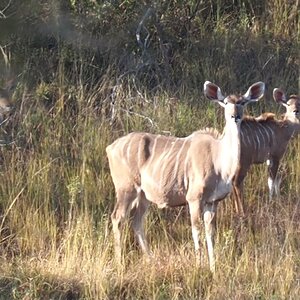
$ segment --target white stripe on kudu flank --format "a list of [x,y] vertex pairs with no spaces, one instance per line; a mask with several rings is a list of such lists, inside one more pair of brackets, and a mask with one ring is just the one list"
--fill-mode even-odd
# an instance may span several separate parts
[[189,156],[189,150],[188,148],[184,162],[184,187],[186,191],[188,188],[188,174],[189,176],[188,172]]
[[158,139],[160,138],[160,135],[156,135],[158,136],[155,136],[153,144],[153,147],[150,155],[151,157],[148,163],[148,167],[149,169],[152,165],[152,161],[153,161],[155,157],[155,153]]
[[261,136],[260,140],[262,144],[262,147],[265,148],[267,144],[266,145],[265,138],[265,137],[261,129],[260,130],[260,126],[258,126],[258,131],[260,136]]
[[265,137],[267,141],[266,146],[269,145],[270,145],[271,139],[270,140],[270,135],[267,129],[264,125],[260,124],[261,128],[263,129],[265,133]]
[[247,128],[248,133],[247,131],[247,136],[249,139],[249,145],[253,145],[256,151],[256,148],[257,150],[255,138],[253,136],[252,130],[250,124],[246,122],[245,125],[246,125],[248,129]]
[[172,145],[170,149],[164,159],[163,165],[162,165],[160,177],[159,179],[160,183],[162,183],[162,179],[164,176],[165,170],[168,165],[170,162],[170,158],[173,153],[174,153],[174,149],[175,145],[178,140],[178,138],[176,138],[172,143]]
[[242,129],[240,133],[241,134],[241,138],[242,144],[243,144],[247,146],[246,141],[244,136],[244,132]]
[[166,144],[165,142],[164,148],[163,150],[159,156],[156,160],[156,163],[154,167],[153,165],[153,170],[152,174],[155,176],[156,173],[157,175],[158,168],[160,172],[161,165],[161,161],[163,161],[165,156],[169,153],[165,150],[168,148],[169,144],[169,140],[167,140]]
[[128,162],[130,162],[131,148],[132,140],[129,140],[128,145],[127,143],[126,157]]
[[272,127],[268,125],[270,124],[265,124],[265,128],[270,132],[271,136],[271,139],[273,142],[276,137],[272,128],[270,128]]
[[261,137],[259,137],[260,142],[260,146],[264,148],[265,146],[265,139],[264,135],[259,127],[258,125],[257,130],[259,134],[257,135]]
[[256,139],[258,144],[256,145],[258,146],[257,148],[259,151],[260,147],[260,140],[258,135],[257,132],[254,131],[253,133]]
[[249,146],[250,145],[252,145],[250,137],[251,133],[251,127],[249,131],[249,124],[247,123],[244,124],[247,125],[248,129],[246,129],[246,134]]
[[187,141],[187,139],[185,139],[181,147],[176,156],[175,163],[175,165],[173,174],[174,180],[176,177],[178,172],[179,164],[181,160],[180,161],[180,157],[183,151]]
[[138,161],[137,159],[138,168],[140,169],[142,161],[142,149],[143,151],[142,147],[143,149],[142,145],[144,144],[144,139],[140,139],[138,147]]

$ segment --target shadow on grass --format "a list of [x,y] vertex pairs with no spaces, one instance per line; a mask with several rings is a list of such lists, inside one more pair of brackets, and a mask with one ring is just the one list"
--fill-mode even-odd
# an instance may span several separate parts
[[71,300],[75,300],[80,299],[81,292],[83,288],[79,283],[74,282],[62,278],[48,277],[43,277],[39,275],[33,278],[30,277],[18,278],[13,276],[9,277],[4,277],[0,278],[0,300],[19,299],[50,299]]

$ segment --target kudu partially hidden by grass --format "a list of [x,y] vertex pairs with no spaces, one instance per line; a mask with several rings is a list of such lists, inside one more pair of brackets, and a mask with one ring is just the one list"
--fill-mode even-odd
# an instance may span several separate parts
[[132,215],[132,225],[138,241],[143,251],[149,254],[149,249],[145,238],[143,226],[143,217],[150,203],[154,203],[160,207],[174,207],[187,204],[189,205],[192,229],[192,234],[196,251],[199,255],[200,214],[203,213],[210,268],[214,271],[215,261],[213,248],[217,206],[218,202],[226,197],[232,188],[232,178],[236,173],[240,157],[240,126],[245,105],[262,97],[264,92],[264,83],[260,82],[253,84],[243,96],[231,95],[227,97],[223,96],[219,87],[208,81],[204,85],[204,92],[207,98],[212,101],[216,101],[224,108],[226,124],[222,136],[218,137],[203,131],[198,131],[185,138],[170,137],[145,133],[134,132],[118,139],[106,149],[112,178],[115,186],[117,201],[113,212],[111,216],[115,241],[116,258],[121,262],[121,226],[127,214]]
[[282,120],[276,120],[274,114],[268,113],[264,114],[257,118],[246,117],[241,124],[241,155],[240,164],[233,182],[233,195],[237,212],[241,215],[245,214],[243,195],[242,191],[243,187],[243,181],[252,164],[259,164],[267,162],[268,166],[268,176],[269,198],[272,199],[274,192],[279,196],[279,189],[280,181],[277,174],[280,161],[283,156],[292,137],[299,133],[300,129],[299,113],[300,111],[300,97],[292,94],[288,100],[281,89],[276,88],[273,92],[274,101],[286,107],[286,111]]
[[0,88],[0,125],[2,124],[4,120],[6,115],[10,112],[12,108],[11,101],[11,94],[14,86],[13,84],[14,80],[13,82],[12,80],[7,82],[4,88]]

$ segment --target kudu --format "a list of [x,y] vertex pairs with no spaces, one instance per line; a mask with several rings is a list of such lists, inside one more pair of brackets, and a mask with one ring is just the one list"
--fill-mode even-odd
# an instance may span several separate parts
[[277,175],[279,164],[287,148],[287,146],[292,137],[299,133],[300,129],[299,113],[300,111],[300,96],[292,95],[287,99],[284,92],[277,87],[273,92],[274,100],[285,107],[286,111],[282,120],[275,119],[274,114],[268,113],[264,114],[257,118],[245,117],[241,124],[241,155],[239,167],[233,181],[233,196],[237,212],[243,216],[245,215],[244,202],[242,190],[243,190],[243,181],[252,164],[259,164],[267,162],[268,166],[268,176],[269,198],[272,199],[274,192],[279,196],[279,190],[280,180]]
[[0,125],[2,124],[5,117],[11,110],[12,109],[11,100],[11,95],[13,87],[13,81],[9,81],[5,84],[7,85],[3,88],[0,88]]
[[243,115],[244,106],[250,102],[257,101],[264,95],[264,83],[260,82],[253,84],[243,96],[232,95],[225,97],[221,94],[221,89],[216,85],[207,81],[204,85],[204,93],[209,100],[218,102],[224,109],[226,123],[221,137],[217,138],[211,134],[198,131],[185,138],[181,138],[143,133],[134,132],[118,139],[106,148],[111,174],[116,192],[117,201],[111,216],[115,241],[116,258],[121,262],[121,226],[127,214],[131,214],[133,230],[144,253],[150,254],[143,228],[143,221],[146,210],[151,202],[156,204],[159,208],[172,207],[188,204],[189,208],[192,228],[192,233],[195,249],[199,257],[200,214],[203,213],[207,247],[210,267],[213,272],[215,266],[214,247],[214,235],[216,224],[216,214],[218,201],[224,199],[231,190],[232,186],[232,179],[236,172],[240,157],[240,125]]

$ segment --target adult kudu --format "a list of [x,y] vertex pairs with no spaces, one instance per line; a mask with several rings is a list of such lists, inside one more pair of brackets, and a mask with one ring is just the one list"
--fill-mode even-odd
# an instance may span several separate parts
[[279,196],[279,190],[280,180],[277,174],[280,161],[286,151],[289,142],[294,136],[300,132],[300,97],[296,95],[291,95],[288,99],[282,89],[276,88],[272,91],[275,102],[284,106],[286,111],[281,120],[275,119],[274,114],[266,113],[256,118],[250,117],[244,118],[241,124],[241,153],[240,164],[233,182],[233,195],[237,212],[241,215],[245,215],[243,192],[243,181],[252,164],[259,164],[267,162],[268,166],[268,175],[269,197],[271,201],[274,191]]
[[121,227],[126,216],[130,213],[134,232],[143,251],[148,254],[150,253],[144,233],[143,224],[144,215],[150,203],[154,203],[159,207],[173,207],[188,204],[190,212],[193,239],[196,252],[199,256],[200,213],[203,213],[207,246],[210,267],[213,272],[215,268],[214,245],[214,236],[216,224],[217,203],[226,197],[231,190],[233,177],[236,173],[240,157],[240,126],[243,115],[244,106],[250,102],[257,101],[263,96],[265,87],[263,82],[254,83],[243,96],[230,95],[224,98],[219,87],[208,81],[204,83],[204,93],[209,100],[218,102],[224,109],[226,123],[222,136],[218,137],[204,131],[197,131],[185,138],[180,138],[144,133],[134,132],[118,139],[106,148],[111,174],[116,192],[117,201],[113,212],[111,216],[115,242],[116,258],[121,262]]

